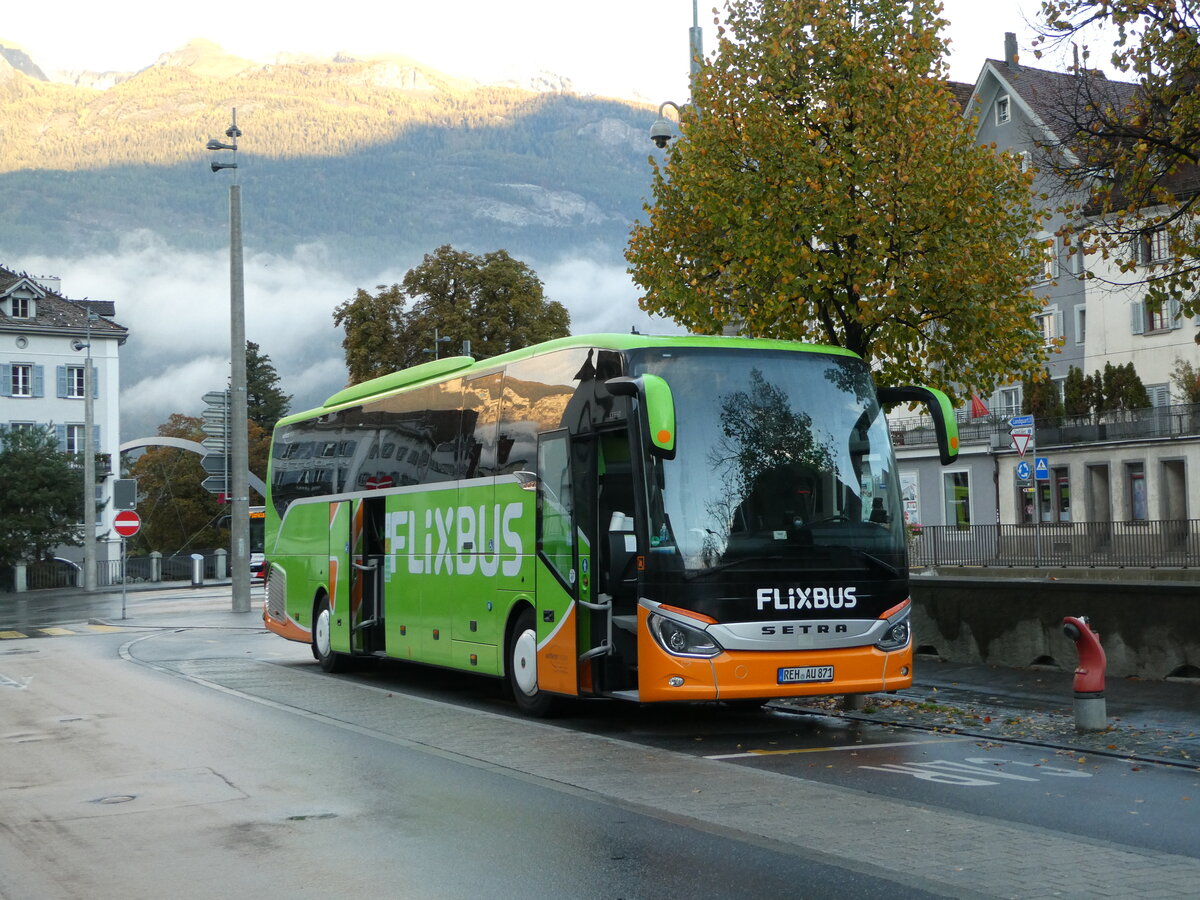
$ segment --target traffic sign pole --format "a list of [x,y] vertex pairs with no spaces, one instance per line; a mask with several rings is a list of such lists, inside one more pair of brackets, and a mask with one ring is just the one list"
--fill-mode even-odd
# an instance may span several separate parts
[[126,541],[123,536],[121,539],[121,570],[122,592],[121,620],[126,620],[127,581],[127,558]]

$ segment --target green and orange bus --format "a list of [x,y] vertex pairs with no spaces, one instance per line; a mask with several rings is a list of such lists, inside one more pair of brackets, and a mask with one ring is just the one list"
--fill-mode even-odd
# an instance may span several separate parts
[[755,339],[629,335],[572,336],[479,362],[462,356],[438,360],[343,389],[320,408],[281,419],[274,432],[266,513],[265,624],[278,635],[309,644],[324,670],[336,671],[361,658],[387,657],[505,678],[521,710],[544,715],[561,697],[610,697],[642,702],[719,701],[751,704],[778,697],[867,693],[900,689],[912,683],[912,652],[906,544],[896,467],[882,404],[921,401],[930,413],[944,464],[956,457],[958,440],[947,396],[928,387],[876,388],[866,363],[840,348]]

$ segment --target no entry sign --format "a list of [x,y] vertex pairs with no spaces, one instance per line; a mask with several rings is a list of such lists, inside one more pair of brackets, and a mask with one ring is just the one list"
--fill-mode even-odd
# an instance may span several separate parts
[[113,528],[121,537],[129,537],[135,535],[138,531],[140,527],[140,518],[137,513],[133,511],[126,510],[117,513],[114,519]]

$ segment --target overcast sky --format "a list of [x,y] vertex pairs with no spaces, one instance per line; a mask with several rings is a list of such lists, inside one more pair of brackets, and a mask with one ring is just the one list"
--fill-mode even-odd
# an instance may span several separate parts
[[[233,0],[223,3],[164,3],[159,0],[8,2],[0,21],[0,40],[23,46],[45,70],[135,71],[152,63],[160,55],[199,37],[210,39],[234,54],[264,60],[284,51],[331,56],[342,50],[359,55],[400,54],[455,74],[486,80],[543,69],[570,77],[579,91],[678,100],[686,96],[688,33],[693,14],[693,0],[437,0],[395,0],[382,4],[372,0],[294,0],[286,5],[273,0]],[[973,82],[984,58],[1001,56],[1005,31],[1014,31],[1026,52],[1034,34],[1025,21],[1037,18],[1039,0],[946,0],[944,17],[950,21],[952,79]],[[699,18],[708,52],[717,44],[710,11],[725,1],[699,0]]]

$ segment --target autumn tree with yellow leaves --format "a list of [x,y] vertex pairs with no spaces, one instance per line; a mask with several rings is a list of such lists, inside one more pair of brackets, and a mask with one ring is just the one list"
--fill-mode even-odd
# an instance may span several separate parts
[[634,281],[643,288],[642,309],[670,317],[693,331],[712,333],[731,325],[743,334],[832,344],[855,351],[875,365],[883,382],[930,381],[987,392],[997,383],[1042,370],[1046,348],[1031,319],[1043,303],[1029,291],[1041,253],[1033,240],[1038,218],[1019,159],[975,144],[972,119],[965,116],[948,87],[939,3],[928,0],[729,0],[718,33],[718,51],[693,81],[693,103],[684,109],[681,138],[653,168],[653,201],[644,207],[649,220],[636,223],[626,255]]

